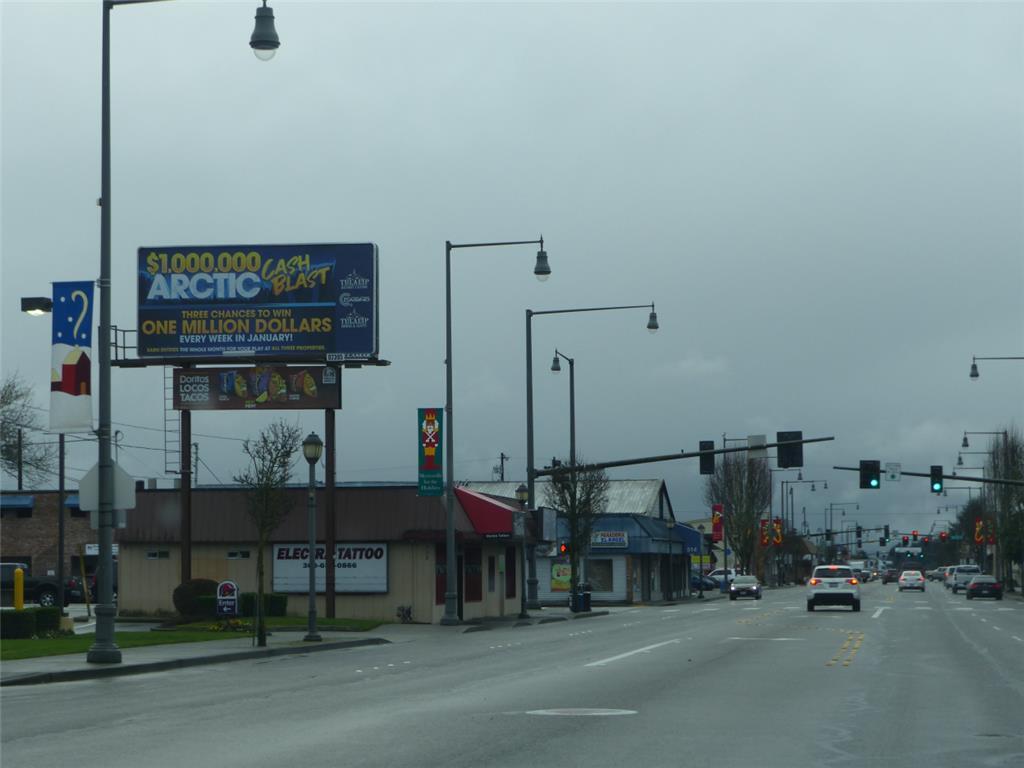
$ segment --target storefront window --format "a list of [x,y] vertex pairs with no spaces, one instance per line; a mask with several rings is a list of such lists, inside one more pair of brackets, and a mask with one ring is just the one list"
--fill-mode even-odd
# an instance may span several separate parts
[[467,547],[464,554],[465,602],[478,602],[482,600],[482,556],[480,548]]
[[613,577],[613,561],[610,559],[587,559],[587,577],[593,592],[610,592],[614,591]]

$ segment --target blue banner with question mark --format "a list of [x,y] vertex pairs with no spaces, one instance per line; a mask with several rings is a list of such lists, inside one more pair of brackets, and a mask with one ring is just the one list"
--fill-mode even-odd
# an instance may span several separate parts
[[91,395],[93,281],[77,281],[53,283],[50,421],[50,430],[57,432],[87,432],[93,430]]

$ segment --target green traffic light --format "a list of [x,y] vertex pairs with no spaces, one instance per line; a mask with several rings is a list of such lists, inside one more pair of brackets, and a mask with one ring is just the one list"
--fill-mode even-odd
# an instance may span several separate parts
[[940,492],[942,489],[942,484],[938,482],[934,482],[932,485],[932,488],[934,492]]
[[879,482],[877,478],[873,478],[870,480],[870,484],[872,488],[876,488],[879,486]]

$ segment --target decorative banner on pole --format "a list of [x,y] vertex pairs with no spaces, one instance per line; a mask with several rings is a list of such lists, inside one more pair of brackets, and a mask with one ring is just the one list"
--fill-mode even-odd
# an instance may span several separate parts
[[443,413],[440,408],[420,408],[418,412],[419,446],[418,453],[418,496],[440,496],[444,493],[443,470],[442,425]]
[[773,518],[773,543],[780,546],[783,542],[783,526],[781,518]]
[[718,542],[723,540],[723,514],[724,508],[722,504],[712,504],[712,542]]
[[76,281],[53,283],[51,367],[50,430],[56,432],[91,432],[93,428],[91,397],[91,348],[93,281]]
[[768,530],[768,520],[763,519],[759,521],[760,525],[760,543],[762,547],[766,547],[770,545],[770,538]]
[[979,544],[984,543],[985,538],[984,529],[984,520],[978,517],[976,520],[974,536],[974,541]]

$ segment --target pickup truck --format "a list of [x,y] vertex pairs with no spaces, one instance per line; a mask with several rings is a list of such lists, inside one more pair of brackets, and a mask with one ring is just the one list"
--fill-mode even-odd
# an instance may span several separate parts
[[962,590],[966,590],[967,586],[973,577],[983,573],[978,565],[960,565],[954,566],[950,575],[950,585],[951,591],[955,594]]
[[[23,563],[9,562],[11,563],[0,563],[0,593],[3,605],[13,605],[14,581],[14,572],[16,568],[21,568],[24,573],[24,599],[26,603],[37,603],[42,606],[48,607],[57,605],[58,583],[56,579],[45,577],[36,578],[30,576],[28,566]],[[65,589],[65,606],[69,598],[69,593]]]

